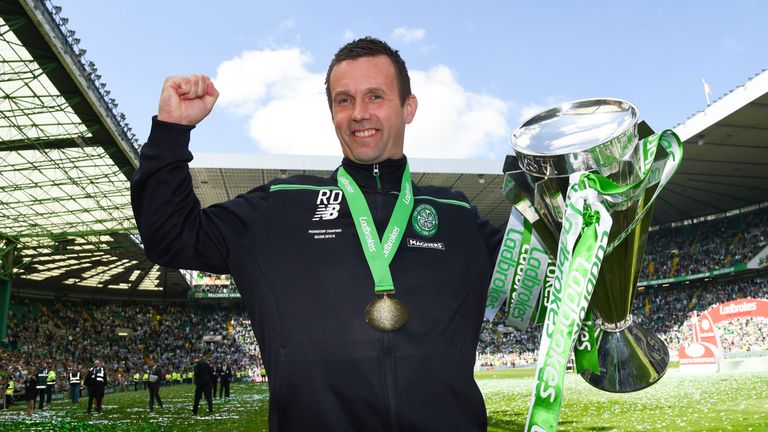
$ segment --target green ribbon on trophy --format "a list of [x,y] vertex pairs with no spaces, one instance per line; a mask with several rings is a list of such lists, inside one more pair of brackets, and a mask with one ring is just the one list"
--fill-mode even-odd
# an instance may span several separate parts
[[525,330],[531,321],[537,314],[537,306],[541,305],[540,295],[550,262],[550,258],[548,252],[535,235],[530,222],[519,213],[513,210],[510,215],[501,248],[497,257],[493,275],[488,290],[484,319],[492,320],[505,301],[509,299],[507,307],[508,317],[507,323],[518,330]]
[[[551,289],[543,297],[547,298],[547,309],[537,363],[536,377],[525,432],[556,432],[563,398],[563,384],[566,366],[572,349],[576,346],[577,367],[595,370],[598,366],[595,349],[597,345],[591,316],[587,316],[588,308],[603,258],[628,235],[631,230],[641,219],[652,203],[680,165],[683,151],[681,142],[673,131],[667,130],[642,140],[642,177],[638,182],[627,185],[619,185],[597,173],[578,172],[571,175],[556,258],[556,273]],[[629,196],[635,191],[641,192],[657,181],[659,185],[646,206],[631,224],[609,244],[609,236],[612,220],[604,198],[619,198]],[[654,162],[658,144],[669,153],[660,165]]]
[[525,431],[556,431],[563,396],[563,385],[566,366],[577,334],[582,325],[597,278],[600,265],[605,254],[612,220],[608,211],[600,202],[596,192],[581,181],[584,172],[571,175],[571,183],[566,200],[566,207],[556,260],[557,268],[541,339],[533,398]]
[[363,251],[374,281],[374,294],[382,296],[372,301],[365,309],[365,320],[374,328],[380,331],[394,331],[403,326],[408,318],[407,308],[400,302],[390,296],[395,290],[389,266],[404,235],[413,207],[412,184],[408,164],[406,164],[401,183],[399,197],[392,214],[381,241],[368,205],[359,187],[343,167],[338,168],[337,182],[349,206]]

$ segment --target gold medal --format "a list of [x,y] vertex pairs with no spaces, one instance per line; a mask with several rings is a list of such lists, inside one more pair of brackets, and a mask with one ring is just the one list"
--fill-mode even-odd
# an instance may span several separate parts
[[408,319],[408,311],[405,305],[395,299],[391,298],[385,294],[381,297],[376,299],[369,303],[365,310],[365,318],[367,323],[376,330],[383,331],[393,331],[402,327]]

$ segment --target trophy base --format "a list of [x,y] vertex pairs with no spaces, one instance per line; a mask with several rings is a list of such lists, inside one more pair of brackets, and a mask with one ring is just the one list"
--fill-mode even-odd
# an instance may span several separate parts
[[669,351],[663,341],[654,334],[634,323],[631,316],[622,323],[612,324],[599,323],[602,330],[598,343],[598,359],[600,370],[600,375],[590,370],[583,371],[581,375],[590,385],[604,391],[618,393],[626,393],[641,390],[650,386],[658,381],[665,374],[669,361]]

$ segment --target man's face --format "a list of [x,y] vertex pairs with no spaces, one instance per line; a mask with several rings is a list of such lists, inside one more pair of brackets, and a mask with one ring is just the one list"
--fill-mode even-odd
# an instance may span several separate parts
[[344,61],[336,65],[330,75],[330,82],[332,119],[345,156],[355,162],[367,164],[378,163],[386,159],[402,157],[405,126],[412,121],[418,104],[415,96],[409,96],[404,106],[400,102],[395,68],[387,56],[376,56]]

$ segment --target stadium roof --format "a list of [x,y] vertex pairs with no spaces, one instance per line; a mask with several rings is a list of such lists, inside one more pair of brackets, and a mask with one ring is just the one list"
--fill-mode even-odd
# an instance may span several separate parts
[[665,223],[700,217],[768,203],[768,68],[752,77],[744,84],[732,90],[701,111],[695,114],[674,128],[684,143],[684,153],[683,162],[679,170],[662,194],[654,210],[654,222]]
[[[87,58],[74,31],[67,28],[67,19],[59,15],[60,9],[49,1],[29,0],[1,0],[0,5],[0,167],[0,250],[14,243],[25,265],[15,272],[14,285],[20,288],[39,285],[49,291],[53,289],[66,293],[106,294],[102,289],[134,290],[138,288],[157,290],[159,285],[151,285],[152,265],[146,262],[140,248],[127,233],[135,230],[131,211],[128,179],[138,165],[138,155],[131,130],[99,75],[95,64]],[[183,284],[180,274],[175,277]]]

